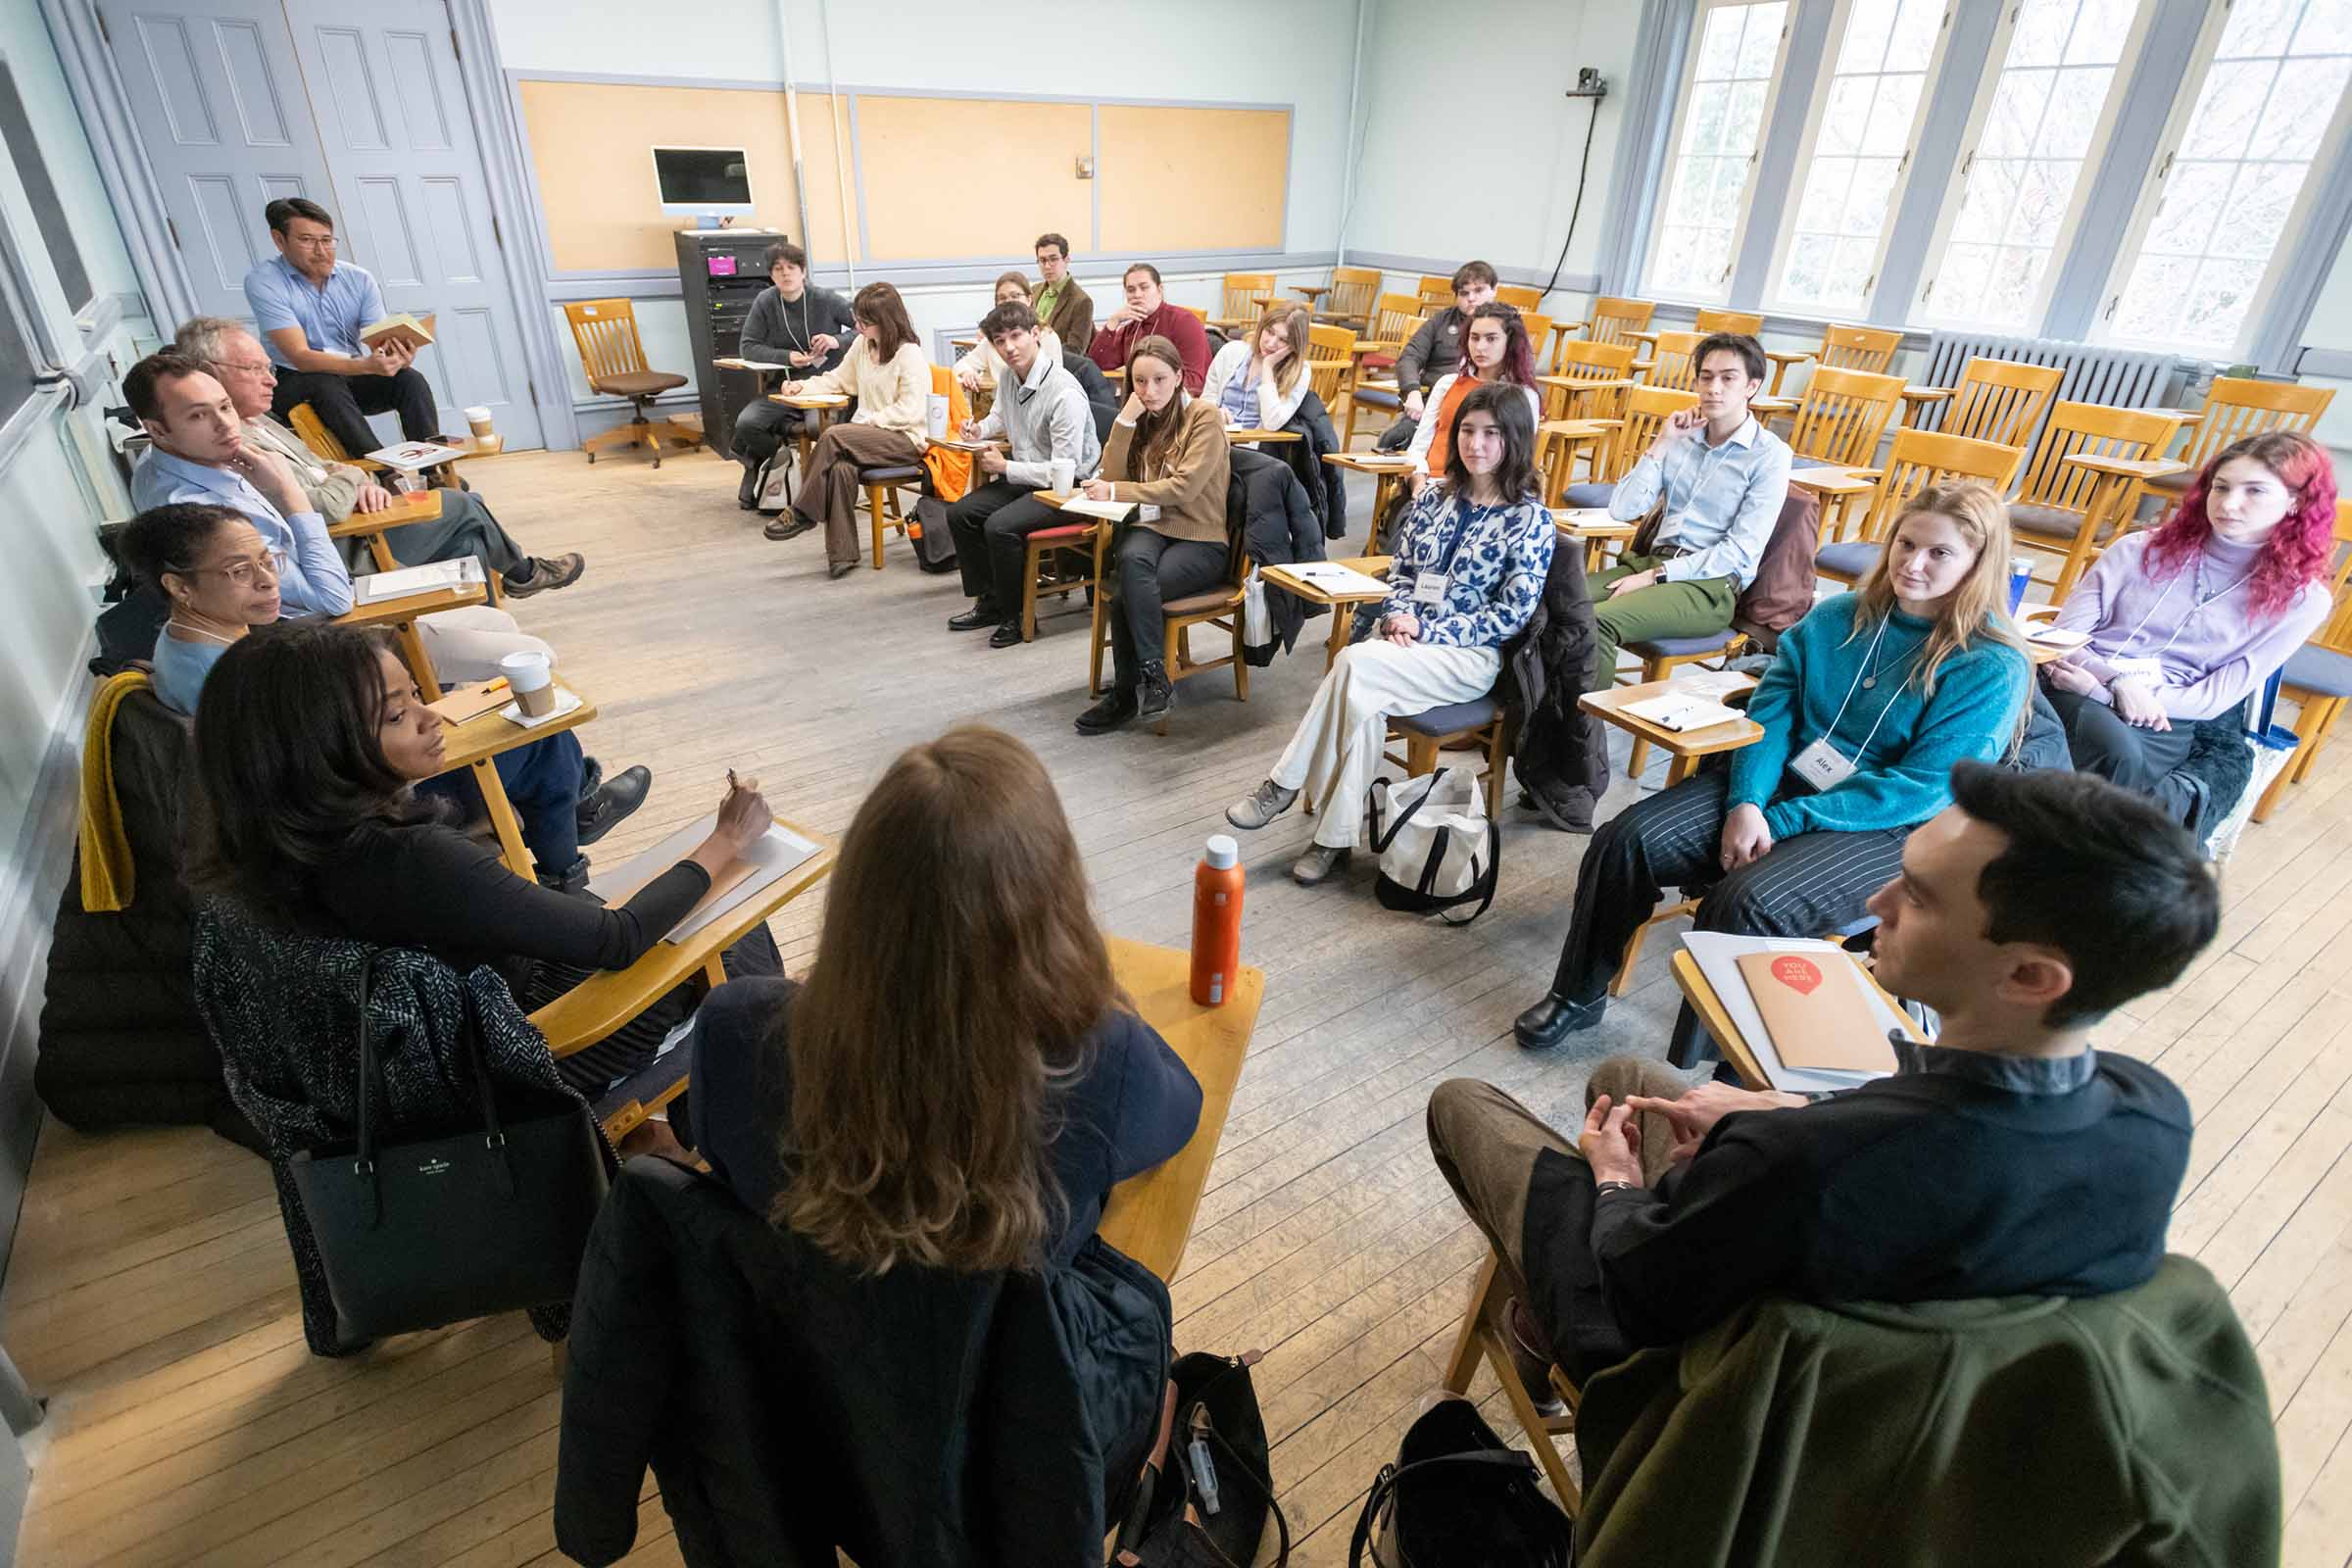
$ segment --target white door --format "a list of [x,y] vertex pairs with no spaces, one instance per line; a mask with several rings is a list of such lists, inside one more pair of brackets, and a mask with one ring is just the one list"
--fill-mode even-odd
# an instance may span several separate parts
[[161,190],[172,231],[202,312],[250,321],[241,281],[253,263],[274,254],[262,212],[270,200],[302,195],[332,209],[333,193],[283,12],[273,0],[110,0],[99,12],[144,151]]
[[543,446],[513,297],[498,263],[499,237],[484,189],[483,164],[464,95],[450,23],[442,0],[284,0],[335,196],[329,203],[350,257],[375,273],[390,311],[435,316],[435,346],[416,361],[436,388],[443,431],[463,433],[466,406],[488,405],[511,448]]
[[[374,273],[390,310],[436,317],[436,343],[416,363],[434,385],[443,431],[464,433],[466,406],[488,405],[511,450],[543,445],[514,301],[500,269],[478,147],[459,77],[448,15],[438,0],[108,0],[101,19],[191,283],[205,312],[250,320],[241,280],[253,262],[274,254],[262,212],[270,199],[301,194],[336,215],[340,257]],[[375,421],[389,441],[399,433],[387,415]]]

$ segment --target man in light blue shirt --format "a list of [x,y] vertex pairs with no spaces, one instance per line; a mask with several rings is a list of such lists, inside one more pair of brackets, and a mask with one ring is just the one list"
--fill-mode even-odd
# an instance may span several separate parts
[[1716,334],[1701,341],[1693,352],[1698,406],[1668,417],[1648,450],[1615,486],[1608,503],[1611,517],[1624,522],[1641,518],[1663,499],[1663,514],[1648,554],[1630,553],[1592,579],[1597,636],[1585,689],[1602,690],[1613,681],[1618,649],[1625,642],[1707,636],[1729,628],[1739,597],[1752,583],[1788,494],[1790,448],[1750,414],[1749,403],[1763,385],[1766,362],[1759,343],[1744,334]]
[[369,271],[337,260],[333,220],[323,208],[302,197],[270,201],[265,213],[277,255],[253,266],[242,285],[270,359],[280,368],[271,413],[283,421],[296,405],[308,403],[350,457],[362,457],[383,445],[366,416],[396,410],[406,440],[433,440],[439,423],[433,387],[413,366],[416,351],[388,343],[371,352],[360,340],[361,331],[386,317],[381,291]]

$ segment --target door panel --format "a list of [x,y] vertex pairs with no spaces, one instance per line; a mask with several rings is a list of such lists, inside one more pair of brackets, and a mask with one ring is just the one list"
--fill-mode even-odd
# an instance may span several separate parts
[[309,86],[350,258],[376,273],[389,310],[437,316],[436,344],[416,361],[435,387],[444,431],[463,432],[465,406],[488,405],[511,448],[544,444],[528,382],[515,306],[500,267],[482,168],[442,0],[285,0],[297,56]]
[[250,321],[242,288],[243,275],[254,263],[274,254],[262,212],[270,200],[295,194],[329,203],[332,193],[283,13],[272,0],[111,0],[103,9],[115,63],[202,311]]

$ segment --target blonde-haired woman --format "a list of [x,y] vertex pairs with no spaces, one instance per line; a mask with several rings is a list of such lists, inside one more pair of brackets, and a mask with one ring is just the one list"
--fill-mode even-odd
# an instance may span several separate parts
[[[1868,898],[1897,873],[1907,834],[1950,804],[1949,773],[1957,760],[1997,761],[2016,738],[2031,677],[2022,640],[2006,612],[2011,538],[2005,504],[1988,485],[1970,481],[1923,490],[1896,519],[1887,547],[1857,591],[1826,600],[1784,635],[1746,711],[1766,732],[1759,742],[1732,754],[1728,769],[1710,769],[1632,807],[1597,831],[1582,861],[1572,918],[1550,993],[1516,1020],[1520,1044],[1540,1051],[1598,1022],[1625,946],[1669,886],[1705,890],[1693,925],[1717,933],[1815,937],[1862,919]],[[1678,1025],[1678,1049],[1696,1045],[1695,1022]]]
[[1294,416],[1312,384],[1305,371],[1311,318],[1303,306],[1293,301],[1268,308],[1250,336],[1226,343],[1211,361],[1200,394],[1202,401],[1216,408],[1228,429],[1281,429]]
[[839,366],[822,374],[782,385],[785,394],[845,394],[858,402],[855,415],[828,427],[816,442],[788,516],[766,525],[762,532],[772,540],[785,540],[823,524],[830,576],[837,580],[857,565],[860,555],[855,516],[859,469],[918,464],[927,443],[927,412],[932,386],[931,369],[898,289],[885,281],[860,288],[852,305],[857,336]]
[[1066,1265],[1096,1230],[1110,1186],[1171,1157],[1192,1136],[1201,1102],[1197,1081],[1155,1032],[1126,1007],[1087,899],[1087,875],[1055,790],[1037,757],[1010,735],[974,724],[903,752],[866,798],[845,837],[830,880],[819,946],[806,981],[739,980],[713,990],[696,1018],[691,1105],[697,1150],[745,1203],[848,1264],[874,1272],[906,1265],[972,1272]]

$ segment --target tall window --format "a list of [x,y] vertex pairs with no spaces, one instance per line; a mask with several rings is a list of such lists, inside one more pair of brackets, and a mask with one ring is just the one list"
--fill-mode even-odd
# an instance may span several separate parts
[[2022,332],[2036,329],[2045,309],[2058,252],[2069,236],[2110,124],[2123,62],[2136,49],[2140,0],[2019,0],[2008,20],[2002,63],[1980,106],[1957,179],[1956,203],[1938,237],[1938,259],[1921,299],[1926,318]]
[[1892,213],[1925,105],[1931,70],[1943,32],[1944,0],[1850,0],[1833,73],[1815,106],[1810,144],[1801,161],[1802,186],[1785,245],[1777,285],[1780,301],[1791,308],[1849,313],[1866,305],[1878,272]]
[[78,312],[92,301],[92,284],[31,128],[11,66],[0,61],[0,140],[6,143],[71,311]]
[[1654,291],[1689,299],[1722,299],[1729,281],[1781,50],[1788,6],[1786,0],[1744,4],[1715,0],[1702,8],[1669,159],[1671,177],[1647,270],[1647,284]]
[[2105,334],[2115,338],[2227,355],[2242,347],[2257,301],[2281,250],[2314,161],[2325,151],[2352,74],[2352,0],[2238,0],[2223,27],[2190,109],[2176,121],[2141,205],[2141,215],[2103,313]]

